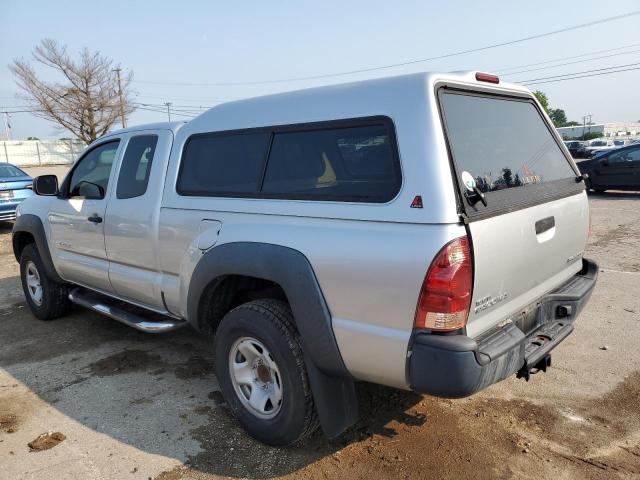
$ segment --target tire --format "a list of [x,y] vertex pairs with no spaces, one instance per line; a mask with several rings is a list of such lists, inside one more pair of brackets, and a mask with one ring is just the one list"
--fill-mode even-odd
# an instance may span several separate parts
[[587,193],[592,192],[598,193],[602,193],[606,191],[606,189],[596,188],[593,187],[590,181],[587,181],[586,183]]
[[[261,299],[242,304],[231,311],[223,318],[216,333],[215,344],[215,355],[216,373],[223,395],[233,414],[246,431],[257,440],[272,446],[289,446],[302,440],[314,432],[318,425],[317,417],[303,358],[301,341],[294,327],[292,313],[286,302],[270,299]],[[250,403],[255,391],[257,408]],[[232,374],[232,368],[236,371],[241,373]],[[266,403],[262,400],[267,397]]]
[[72,304],[68,298],[70,289],[69,285],[56,282],[48,276],[40,255],[35,244],[29,244],[23,249],[20,260],[20,269],[22,286],[26,300],[34,316],[41,320],[51,320],[62,316],[71,309]]

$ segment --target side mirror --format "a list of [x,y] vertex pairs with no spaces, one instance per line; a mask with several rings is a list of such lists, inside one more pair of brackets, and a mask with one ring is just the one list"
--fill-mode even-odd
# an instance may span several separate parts
[[601,159],[601,164],[605,166],[608,166],[609,165],[609,161],[608,158],[604,157],[606,158]]
[[58,184],[58,180],[56,175],[43,175],[35,178],[33,182],[33,188],[34,192],[38,195],[45,196],[54,196],[58,195],[59,191]]

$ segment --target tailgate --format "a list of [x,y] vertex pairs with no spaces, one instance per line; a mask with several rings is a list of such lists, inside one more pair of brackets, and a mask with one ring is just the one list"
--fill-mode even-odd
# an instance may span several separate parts
[[526,332],[535,327],[536,300],[565,282],[582,268],[581,259],[588,235],[589,221],[588,203],[582,182],[576,180],[577,173],[566,151],[532,98],[479,93],[452,89],[438,92],[448,141],[472,244],[474,261],[474,283],[472,301],[466,331],[472,338],[509,318]]

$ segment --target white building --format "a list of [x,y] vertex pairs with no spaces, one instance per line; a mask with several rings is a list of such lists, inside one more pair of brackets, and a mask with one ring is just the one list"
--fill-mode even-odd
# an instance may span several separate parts
[[81,140],[76,139],[74,140],[49,140],[45,141],[37,140],[16,140],[0,141],[0,163],[6,162],[14,164],[18,166],[30,166],[64,164],[72,164],[86,146]]
[[556,129],[562,138],[567,140],[572,139],[580,139],[584,134],[591,133],[597,133],[604,137],[632,138],[640,135],[640,122],[607,122],[609,123],[576,126],[570,127],[561,127]]

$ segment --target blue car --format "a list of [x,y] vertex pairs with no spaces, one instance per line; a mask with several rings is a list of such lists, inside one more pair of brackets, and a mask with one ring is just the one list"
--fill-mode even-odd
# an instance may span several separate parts
[[0,221],[8,221],[15,220],[16,209],[19,203],[25,199],[33,195],[32,187],[33,179],[27,174],[15,166],[10,164],[0,164]]

